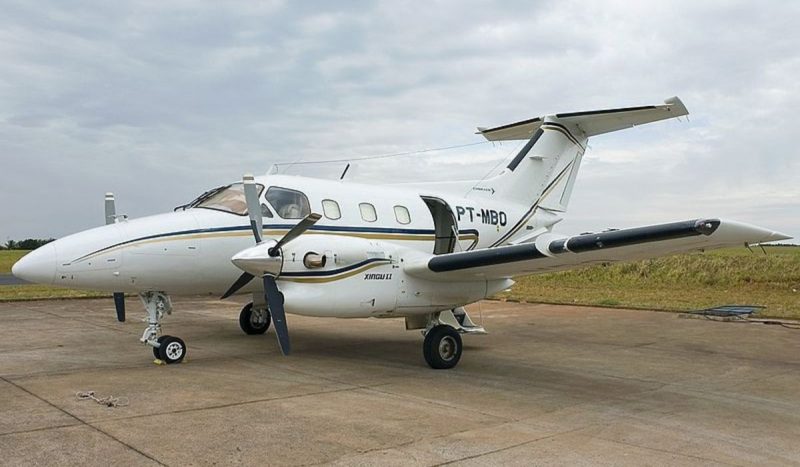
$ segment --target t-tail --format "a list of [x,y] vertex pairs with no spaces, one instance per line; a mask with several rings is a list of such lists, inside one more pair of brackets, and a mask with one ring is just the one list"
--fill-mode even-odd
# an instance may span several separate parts
[[531,217],[537,209],[558,213],[566,211],[586,147],[590,137],[643,124],[687,115],[688,111],[678,97],[666,99],[664,105],[657,105],[553,114],[493,128],[479,128],[479,132],[489,141],[529,140],[499,175],[481,182],[478,189],[471,192],[471,197],[481,197],[491,193],[494,198],[501,198],[531,206]]

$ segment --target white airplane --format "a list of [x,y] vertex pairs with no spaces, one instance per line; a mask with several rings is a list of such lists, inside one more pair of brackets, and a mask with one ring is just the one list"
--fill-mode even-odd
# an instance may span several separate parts
[[161,334],[161,319],[172,311],[170,295],[210,295],[226,298],[234,294],[252,294],[254,300],[241,310],[240,325],[246,334],[263,334],[273,322],[282,353],[289,354],[290,344],[285,314],[345,318],[405,318],[406,329],[422,329],[424,336],[423,355],[429,366],[438,369],[455,367],[462,354],[461,334],[486,332],[469,318],[463,307],[513,286],[515,276],[564,270],[592,264],[634,260],[705,249],[767,242],[791,238],[778,232],[738,222],[706,218],[572,236],[552,232],[566,210],[589,137],[642,124],[689,114],[679,98],[670,98],[660,105],[556,114],[478,131],[490,141],[529,140],[499,175],[484,180],[376,185],[284,175],[244,176],[243,181],[212,189],[173,212],[133,220],[117,217],[114,223],[67,236],[31,252],[13,266],[13,275],[32,282],[139,295],[147,312],[147,326],[140,340],[151,347],[155,356],[168,363],[180,362],[187,353],[182,339]]

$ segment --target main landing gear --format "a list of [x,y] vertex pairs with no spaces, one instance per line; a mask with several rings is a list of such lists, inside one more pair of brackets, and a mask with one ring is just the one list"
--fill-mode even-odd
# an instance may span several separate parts
[[244,306],[240,313],[239,320],[240,327],[246,334],[251,335],[264,334],[268,329],[271,323],[271,315],[265,304],[262,304],[255,307],[253,301]]
[[151,346],[155,357],[168,364],[177,363],[181,362],[186,356],[186,346],[183,340],[177,337],[166,335],[161,335],[161,327],[160,322],[165,314],[171,314],[172,308],[171,302],[168,295],[162,292],[147,292],[139,295],[140,298],[146,310],[148,326],[143,333],[140,341],[145,344]]
[[436,325],[426,333],[423,345],[423,354],[426,361],[431,368],[436,369],[449,369],[455,367],[461,357],[463,345],[461,337],[457,331],[452,327],[447,325]]
[[[434,369],[449,369],[455,367],[460,360],[463,348],[461,334],[486,334],[485,329],[472,322],[464,309],[460,307],[453,310],[448,310],[428,315],[427,324],[423,333],[425,337],[423,344],[423,356],[430,367]],[[409,320],[407,318],[407,327],[411,329]]]

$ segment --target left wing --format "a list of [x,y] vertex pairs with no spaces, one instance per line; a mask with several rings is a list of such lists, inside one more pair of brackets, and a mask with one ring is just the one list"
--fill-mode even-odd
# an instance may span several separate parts
[[787,239],[792,238],[780,233],[743,223],[714,219],[698,219],[692,220],[568,237],[550,233],[539,236],[535,242],[518,245],[506,246],[447,254],[420,256],[407,262],[406,273],[429,279],[447,281],[508,278],[516,276],[557,271],[598,263],[638,260],[686,252],[732,246],[740,246]]

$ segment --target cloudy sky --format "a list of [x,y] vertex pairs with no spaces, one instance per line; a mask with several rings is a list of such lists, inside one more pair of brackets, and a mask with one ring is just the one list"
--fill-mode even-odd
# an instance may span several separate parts
[[[535,1],[317,2],[248,1],[42,2],[3,0],[0,38],[0,240],[63,235],[103,223],[103,193],[116,192],[119,210],[133,217],[167,211],[211,187],[239,179],[244,172],[265,173],[273,163],[351,158],[480,143],[474,127],[497,125],[555,112],[661,103],[665,97],[679,95],[691,112],[689,120],[664,122],[596,138],[591,141],[562,231],[569,233],[708,216],[726,217],[767,226],[800,238],[800,153],[796,136],[800,103],[800,2],[697,2],[539,2]],[[453,179],[503,166],[520,145],[483,143],[464,147],[359,162],[352,179],[412,180]],[[336,178],[343,163],[282,166],[287,172]]]

